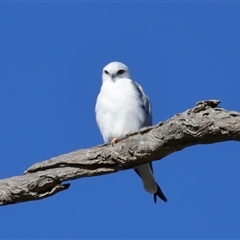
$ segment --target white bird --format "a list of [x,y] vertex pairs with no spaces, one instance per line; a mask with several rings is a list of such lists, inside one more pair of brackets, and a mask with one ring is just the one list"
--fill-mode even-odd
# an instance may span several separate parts
[[[111,62],[103,68],[102,75],[102,84],[100,92],[97,98],[95,109],[97,124],[105,142],[110,142],[115,143],[120,139],[124,138],[127,134],[138,130],[143,127],[152,125],[152,113],[151,104],[147,96],[140,85],[131,79],[130,73],[128,67],[122,63],[118,62]],[[148,192],[154,195],[154,202],[156,202],[157,196],[166,202],[167,200],[154,178],[153,174],[152,163],[148,164],[144,164],[134,169],[141,178],[143,183],[144,189]]]

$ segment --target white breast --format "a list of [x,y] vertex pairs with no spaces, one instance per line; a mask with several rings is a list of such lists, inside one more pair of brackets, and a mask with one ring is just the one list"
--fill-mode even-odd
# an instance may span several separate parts
[[102,86],[100,92],[98,96],[96,105],[95,110],[97,123],[100,129],[102,135],[105,142],[110,142],[114,137],[119,139],[125,137],[127,133],[131,132],[136,131],[142,127],[147,125],[147,120],[148,118],[147,114],[144,110],[142,100],[139,96],[139,93],[132,83],[131,79],[122,79],[114,82],[112,81],[106,81]]

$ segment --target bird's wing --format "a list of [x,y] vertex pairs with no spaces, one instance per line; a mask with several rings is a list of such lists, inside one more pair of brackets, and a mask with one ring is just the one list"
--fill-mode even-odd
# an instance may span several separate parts
[[151,168],[152,173],[154,173],[153,170],[152,162],[150,162],[149,164],[150,166],[150,170]]
[[147,116],[146,122],[144,126],[141,127],[148,126],[152,125],[152,109],[150,101],[148,97],[144,92],[143,89],[137,82],[133,81],[132,82],[132,83],[137,92],[139,96],[139,98],[142,104],[142,108],[143,108]]
[[[142,103],[142,107],[144,110],[147,116],[146,126],[152,125],[152,110],[150,101],[146,94],[144,92],[141,86],[137,83],[133,81],[132,82],[138,93]],[[157,183],[156,181],[157,189],[156,193],[153,194],[154,198],[154,199],[155,204],[157,200],[157,196],[165,202],[167,201],[167,199],[163,193],[161,189]],[[153,174],[153,167],[151,162],[149,163],[152,174]],[[138,170],[136,169],[134,169],[136,173],[137,173],[139,177],[141,177]]]

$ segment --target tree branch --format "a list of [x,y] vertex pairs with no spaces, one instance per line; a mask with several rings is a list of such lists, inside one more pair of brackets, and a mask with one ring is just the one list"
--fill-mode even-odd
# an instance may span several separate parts
[[68,189],[70,184],[63,184],[62,182],[79,178],[107,174],[135,167],[145,163],[161,159],[172,153],[197,144],[207,144],[232,140],[236,141],[240,141],[240,112],[228,111],[217,106],[221,102],[217,100],[210,100],[198,102],[195,107],[184,112],[176,115],[164,122],[160,122],[154,126],[142,128],[137,132],[131,134],[126,138],[114,145],[106,144],[87,149],[82,149],[52,158],[35,164],[26,170],[23,175],[0,180],[0,205],[5,205],[33,200],[36,200],[51,196],[61,191]]

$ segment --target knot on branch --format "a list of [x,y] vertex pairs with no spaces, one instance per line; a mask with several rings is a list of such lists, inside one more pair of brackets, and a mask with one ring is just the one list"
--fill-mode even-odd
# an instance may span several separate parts
[[[70,184],[61,184],[61,182],[56,178],[55,178],[48,176],[39,176],[39,177],[31,179],[33,181],[31,181],[27,184],[28,194],[25,193],[25,191],[21,191],[18,193],[19,195],[24,194],[21,196],[24,200],[25,198],[25,201],[30,199],[33,197],[37,199],[39,198],[43,198],[57,193],[58,192],[68,189],[70,186]],[[28,177],[25,174],[24,179]]]
[[195,107],[192,110],[192,112],[197,113],[201,111],[208,110],[206,109],[214,108],[218,107],[218,105],[220,102],[220,100],[204,100],[206,101],[201,101],[197,102]]
[[44,176],[40,176],[38,180],[38,181],[31,182],[28,184],[28,188],[30,191],[38,193],[38,194],[50,191],[57,185],[59,185],[60,181],[51,177]]

